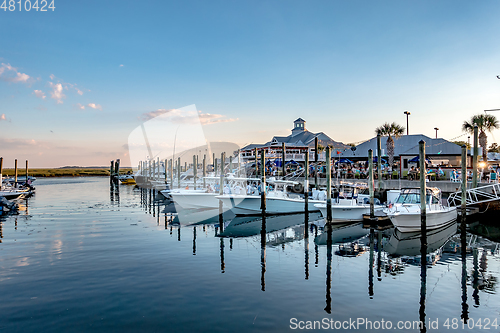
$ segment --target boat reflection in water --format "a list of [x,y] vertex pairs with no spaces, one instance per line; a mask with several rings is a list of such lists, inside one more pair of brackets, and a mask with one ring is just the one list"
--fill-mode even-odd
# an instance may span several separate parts
[[[262,230],[262,217],[249,216],[245,217],[240,217],[238,216],[231,220],[231,222],[227,225],[225,229],[219,236],[224,237],[233,237],[233,238],[254,236],[260,234]],[[267,216],[265,219],[265,232],[268,233],[288,228],[297,225],[304,224],[305,214],[294,214],[290,215],[281,215]],[[309,219],[313,221],[320,218],[321,214],[318,212],[309,214]]]
[[[393,257],[398,256],[418,256],[421,252],[421,232],[402,232],[395,228],[389,240],[384,246],[384,250]],[[427,254],[434,252],[444,246],[450,238],[457,233],[457,225],[456,221],[440,228],[427,231]]]
[[[172,214],[172,224],[179,225],[189,225],[212,224],[217,224],[221,222],[218,209],[182,209],[178,208],[177,213]],[[234,218],[235,215],[230,211],[224,211],[222,214],[222,219],[225,223]]]
[[[369,230],[363,228],[363,223],[357,223],[333,224],[328,228],[325,227],[325,231],[321,234],[315,237],[314,242],[318,245],[328,245],[329,237],[327,229],[331,230],[331,240],[332,244],[337,244],[352,243],[368,235]],[[348,250],[347,248],[344,248],[344,252]]]

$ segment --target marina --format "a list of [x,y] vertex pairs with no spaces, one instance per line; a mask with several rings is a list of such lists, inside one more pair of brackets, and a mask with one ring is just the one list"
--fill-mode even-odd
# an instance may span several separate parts
[[500,77],[498,41],[500,1],[418,0],[381,2],[324,0],[300,1],[121,1],[0,0],[0,26],[3,30],[0,52],[0,317],[0,333],[121,332],[269,332],[338,331],[373,332],[500,332],[500,142]]
[[[264,331],[289,330],[295,317],[298,321],[321,321],[326,318],[342,321],[358,316],[373,321],[425,321],[426,329],[430,329],[429,322],[438,319],[441,326],[447,318],[496,319],[500,307],[497,286],[500,270],[499,238],[494,233],[495,221],[474,222],[465,232],[455,223],[428,233],[426,271],[422,277],[420,233],[402,233],[392,228],[384,230],[363,227],[363,223],[348,223],[327,228],[319,213],[258,217],[237,217],[225,214],[221,225],[219,218],[194,221],[190,224],[179,224],[169,211],[172,204],[153,190],[126,185],[110,188],[108,179],[101,177],[37,179],[37,194],[20,202],[22,208],[17,215],[2,217],[0,224],[1,277],[0,290],[6,302],[2,302],[0,316],[3,330],[60,332],[65,330],[103,332],[111,330],[130,331],[145,330],[200,331],[211,325],[217,331]],[[365,332],[373,331],[362,324],[359,330]],[[405,330],[420,332],[420,327]],[[478,331],[466,328],[459,331]]]

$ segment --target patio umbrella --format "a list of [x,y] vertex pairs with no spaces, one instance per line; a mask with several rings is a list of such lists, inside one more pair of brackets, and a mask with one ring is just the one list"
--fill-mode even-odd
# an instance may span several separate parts
[[[411,163],[415,163],[419,162],[419,155],[417,155],[417,156],[409,160],[407,161]],[[425,158],[426,163],[430,163],[430,160],[426,158],[426,160]]]
[[[373,159],[373,162],[376,163],[378,162],[378,158],[376,155]],[[387,160],[383,158],[381,158],[382,163],[383,162],[387,162]]]
[[354,163],[350,160],[345,158],[341,158],[340,160],[335,163],[347,163],[351,164]]
[[289,161],[285,163],[288,164],[294,164],[294,165],[298,164],[296,161],[292,160]]
[[282,162],[280,158],[279,158],[275,160],[274,161],[275,166],[280,167],[282,166]]

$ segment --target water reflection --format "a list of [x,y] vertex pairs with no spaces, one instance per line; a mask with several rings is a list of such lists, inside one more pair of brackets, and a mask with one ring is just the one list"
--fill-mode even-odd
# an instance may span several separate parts
[[261,253],[261,290],[265,292],[265,282],[266,262],[266,235],[268,231],[267,230],[266,217],[267,216],[263,215],[261,221],[260,237]]
[[332,258],[333,232],[331,223],[327,223],[325,226],[326,230],[326,241],[327,251],[326,274],[326,306],[324,310],[329,314],[331,314],[331,305],[332,301],[331,294],[332,269]]

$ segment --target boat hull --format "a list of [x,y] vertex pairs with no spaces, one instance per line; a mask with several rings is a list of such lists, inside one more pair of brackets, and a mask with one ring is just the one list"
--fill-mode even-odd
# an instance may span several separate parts
[[[420,212],[413,212],[409,213],[401,212],[396,212],[398,213],[388,214],[391,221],[395,227],[404,232],[421,231],[421,216]],[[457,212],[456,207],[449,207],[443,210],[431,211],[427,211],[426,218],[426,229],[429,230],[439,228],[452,222],[457,219]]]
[[[363,221],[363,214],[370,214],[370,205],[340,205],[332,204],[331,210],[332,214],[332,222],[358,222]],[[324,202],[320,204],[315,205],[321,212],[324,218],[326,218],[327,212],[327,206]],[[375,207],[375,211],[383,210],[383,206]]]
[[[251,196],[239,195],[229,196],[217,196],[223,203],[224,207],[231,210],[235,215],[256,215],[262,213],[261,204],[261,196]],[[266,200],[266,214],[280,214],[305,213],[305,205],[304,200],[298,199],[292,199],[268,197]],[[323,201],[309,200],[308,212],[314,212],[320,210],[314,206],[314,205]]]
[[219,194],[213,193],[208,193],[197,191],[183,191],[179,192],[171,191],[169,194],[174,202],[174,203],[179,205],[183,208],[188,209],[213,209],[219,207],[219,200],[215,197]]

